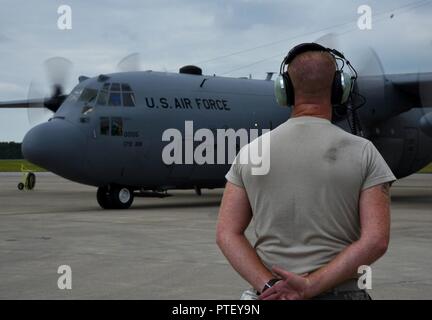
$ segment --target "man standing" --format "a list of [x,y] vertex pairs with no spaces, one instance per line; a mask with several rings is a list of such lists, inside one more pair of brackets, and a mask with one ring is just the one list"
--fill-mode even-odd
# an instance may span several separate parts
[[[217,243],[232,266],[244,279],[252,285],[260,299],[369,299],[367,293],[357,287],[357,273],[359,266],[372,264],[386,252],[389,243],[390,223],[390,185],[396,179],[382,157],[370,141],[346,132],[331,123],[332,115],[332,87],[337,67],[334,57],[327,51],[314,50],[300,53],[289,63],[288,72],[293,86],[295,101],[291,118],[270,133],[270,146],[269,150],[270,170],[266,175],[251,175],[251,164],[241,163],[238,155],[226,177],[228,181],[221,204],[217,228]],[[253,247],[244,233],[253,218],[257,241]],[[240,153],[248,151],[249,144]]]

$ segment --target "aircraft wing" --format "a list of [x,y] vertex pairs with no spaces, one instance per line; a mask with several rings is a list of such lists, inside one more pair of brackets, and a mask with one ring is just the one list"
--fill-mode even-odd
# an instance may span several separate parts
[[42,98],[43,99],[18,100],[2,102],[0,102],[0,109],[7,108],[45,108],[44,102],[46,101]]
[[411,98],[418,103],[418,107],[432,107],[432,73],[415,73],[411,74],[386,75],[386,78],[391,81],[395,88],[411,97]]
[[52,111],[52,112],[56,112],[64,101],[68,96],[64,94],[59,94],[49,98],[42,98],[22,100],[8,101],[4,102],[0,102],[0,109],[11,108],[46,108]]

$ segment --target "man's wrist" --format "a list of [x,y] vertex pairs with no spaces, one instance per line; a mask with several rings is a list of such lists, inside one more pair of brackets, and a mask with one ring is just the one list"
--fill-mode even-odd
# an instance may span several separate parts
[[305,278],[307,283],[305,292],[304,293],[304,299],[310,299],[321,293],[318,291],[318,284],[316,280],[313,276],[308,276]]
[[277,278],[274,278],[270,279],[270,280],[266,282],[261,291],[260,294],[264,293],[267,289],[269,289],[274,286],[277,282],[281,281],[281,279]]

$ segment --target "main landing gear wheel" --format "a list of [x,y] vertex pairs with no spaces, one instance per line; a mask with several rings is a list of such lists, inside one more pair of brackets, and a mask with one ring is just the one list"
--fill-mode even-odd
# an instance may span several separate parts
[[100,206],[104,209],[128,209],[132,205],[134,198],[133,190],[126,187],[116,186],[109,187],[99,187],[97,193],[97,200]]
[[132,190],[126,187],[113,187],[111,190],[110,194],[115,208],[118,209],[129,209],[132,204],[134,199],[134,195]]
[[97,200],[100,206],[104,209],[113,209],[113,205],[111,199],[110,194],[107,187],[99,187],[97,191]]

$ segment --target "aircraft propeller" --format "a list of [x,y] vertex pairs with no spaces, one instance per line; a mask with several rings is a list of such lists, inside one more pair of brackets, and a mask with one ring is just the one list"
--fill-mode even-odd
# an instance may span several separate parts
[[[383,67],[382,63],[378,55],[374,49],[370,47],[363,47],[359,48],[356,48],[356,56],[345,56],[352,64],[356,69],[358,73],[359,77],[370,77],[368,76],[380,77],[380,88],[384,93],[385,77],[385,71]],[[328,33],[321,37],[316,40],[316,42],[326,47],[330,48],[335,49],[343,53],[344,49],[339,40],[337,34],[332,33]]]
[[[376,105],[371,106],[378,109],[370,112],[367,112],[363,120],[367,123],[372,123],[375,119],[369,115],[373,115],[376,119],[379,117],[385,117],[386,110],[377,108],[385,105],[386,93],[386,78],[384,69],[380,59],[375,50],[370,47],[361,47],[355,49],[355,56],[346,53],[346,57],[354,67],[358,73],[357,85],[358,93],[365,95],[363,88],[368,87],[366,101],[369,100],[376,102]],[[345,54],[343,46],[340,43],[338,35],[332,33],[328,33],[316,40],[317,43],[329,48],[335,49]],[[365,100],[358,95],[354,97],[354,106],[355,108],[364,104]],[[349,68],[345,67],[345,71]],[[373,82],[373,86],[369,85]]]
[[[73,65],[68,59],[61,57],[54,57],[44,61],[44,68],[46,76],[46,81],[43,83],[33,80],[30,84],[28,94],[28,101],[32,101],[32,107],[27,108],[27,113],[29,122],[32,126],[48,120],[58,109],[66,98],[68,96],[63,92],[71,73]],[[47,87],[51,87],[51,92],[47,94]],[[40,97],[45,97],[47,98],[40,99]]]
[[[64,91],[70,76],[73,66],[72,62],[65,58],[61,57],[54,57],[46,60],[43,64],[46,76],[46,81],[43,83],[35,80],[31,81],[28,92],[28,101],[31,101],[31,107],[27,108],[27,112],[29,123],[33,126],[48,120],[58,109],[66,98],[67,96]],[[123,58],[116,66],[116,70],[119,72],[140,71],[140,57],[139,53],[132,53]],[[46,91],[48,86],[51,88],[49,93]],[[40,99],[45,96],[46,98]]]
[[141,71],[140,58],[140,54],[135,52],[135,53],[130,54],[123,58],[117,65],[117,70],[120,72]]

